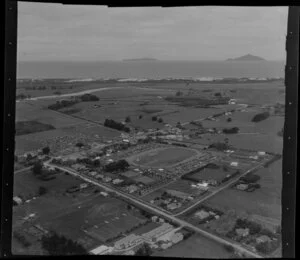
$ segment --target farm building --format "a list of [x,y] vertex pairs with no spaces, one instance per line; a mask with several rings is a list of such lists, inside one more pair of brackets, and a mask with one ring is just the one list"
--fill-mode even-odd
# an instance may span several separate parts
[[106,245],[102,245],[90,251],[89,253],[93,255],[104,255],[108,253],[112,252],[113,248],[112,247],[104,246]]
[[137,245],[142,242],[142,238],[141,237],[134,234],[131,234],[115,242],[114,247],[118,250],[120,250],[132,247]]
[[151,243],[156,240],[161,236],[162,236],[167,233],[173,230],[174,228],[173,226],[168,223],[165,223],[160,226],[148,232],[143,234],[142,237],[146,242]]
[[266,155],[266,152],[264,151],[258,151],[258,155],[262,156]]
[[179,232],[180,233],[175,233],[172,235],[170,240],[172,241],[170,242],[176,243],[181,242],[179,241],[183,240],[183,234]]

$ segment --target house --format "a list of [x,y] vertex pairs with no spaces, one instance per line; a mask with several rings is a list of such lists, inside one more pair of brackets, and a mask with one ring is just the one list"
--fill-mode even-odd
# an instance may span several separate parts
[[263,235],[257,238],[256,239],[257,244],[258,243],[263,243],[272,241],[271,240],[271,238],[266,235]]
[[258,155],[262,156],[266,155],[266,152],[264,151],[258,151]]
[[105,177],[103,180],[105,183],[106,181],[106,183],[111,181],[113,179],[109,177]]
[[210,214],[204,210],[201,210],[197,212],[196,211],[195,216],[201,219],[202,220],[210,216]]
[[15,205],[19,205],[23,203],[21,202],[23,202],[21,198],[17,196],[14,196],[13,199],[13,204]]
[[245,237],[249,235],[249,229],[248,228],[242,229],[244,228],[240,228],[235,230],[236,234],[240,236]]
[[167,205],[167,209],[170,210],[176,210],[174,209],[178,208],[178,204],[176,203],[171,203]]
[[248,188],[248,184],[239,184],[235,187],[239,190],[246,190]]
[[151,220],[154,222],[156,222],[158,218],[158,216],[152,216]]
[[109,196],[108,195],[108,193],[104,192],[100,192],[101,195],[105,197]]
[[91,176],[96,176],[97,174],[97,172],[93,171],[88,174]]
[[111,182],[114,184],[119,184],[125,181],[121,179],[115,179]]
[[238,162],[231,162],[230,165],[231,166],[237,167],[238,166]]
[[138,190],[138,187],[135,185],[129,185],[131,186],[127,186],[129,187],[127,188],[129,192],[129,193],[133,193]]
[[83,189],[88,187],[88,183],[81,183],[79,187],[81,188],[79,189]]

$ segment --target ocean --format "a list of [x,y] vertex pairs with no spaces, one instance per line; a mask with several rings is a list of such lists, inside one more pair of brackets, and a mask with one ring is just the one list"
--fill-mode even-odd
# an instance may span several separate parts
[[236,78],[244,77],[249,78],[284,78],[285,61],[260,61],[256,62],[250,61],[245,62],[239,61],[162,61],[112,61],[90,62],[31,62],[17,62],[17,78],[51,79],[55,78],[82,79],[88,78],[95,79],[120,78],[149,79],[180,78],[227,78],[231,77]]

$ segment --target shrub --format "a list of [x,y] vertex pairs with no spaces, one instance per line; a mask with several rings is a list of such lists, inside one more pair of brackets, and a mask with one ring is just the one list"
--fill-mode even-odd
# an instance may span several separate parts
[[252,122],[259,122],[266,119],[270,116],[270,113],[268,112],[264,112],[262,113],[257,114],[252,118]]
[[152,121],[157,121],[157,116],[152,116]]
[[161,118],[159,118],[158,121],[159,123],[163,123],[163,119]]
[[239,128],[238,127],[234,127],[232,128],[225,128],[223,129],[223,133],[228,134],[234,134],[239,132]]
[[50,153],[50,149],[47,145],[47,147],[44,147],[42,150],[43,154],[48,155]]
[[32,169],[32,173],[36,176],[40,176],[42,174],[43,166],[41,162],[39,161],[38,161],[33,165]]
[[43,186],[40,186],[38,191],[38,195],[41,196],[47,193],[47,189]]

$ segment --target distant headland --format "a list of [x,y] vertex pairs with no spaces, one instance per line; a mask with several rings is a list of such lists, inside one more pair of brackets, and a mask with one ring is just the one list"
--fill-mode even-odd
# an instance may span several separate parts
[[124,59],[121,61],[127,61],[125,62],[130,61],[130,62],[137,61],[159,61],[157,59],[153,58],[135,58],[133,59]]
[[261,57],[257,56],[256,56],[249,54],[235,58],[230,58],[225,61],[264,61],[266,60]]

